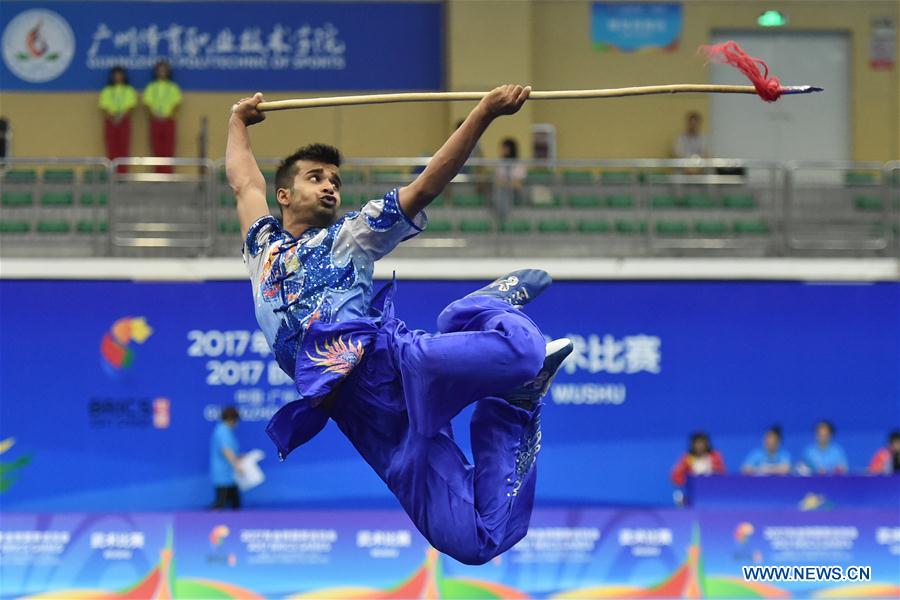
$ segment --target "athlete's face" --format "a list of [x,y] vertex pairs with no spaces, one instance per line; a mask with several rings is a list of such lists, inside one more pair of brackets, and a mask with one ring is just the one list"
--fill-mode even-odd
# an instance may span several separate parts
[[764,437],[764,446],[768,452],[773,452],[777,451],[780,445],[780,441],[777,435],[771,432],[767,432]]
[[830,428],[827,425],[821,424],[816,427],[816,439],[819,445],[823,447],[827,446],[830,443],[832,436]]
[[338,166],[314,161],[300,160],[296,162],[297,172],[293,180],[293,186],[290,190],[282,188],[277,190],[277,199],[286,213],[290,212],[294,221],[317,228],[328,227],[336,221],[340,202],[341,181]]

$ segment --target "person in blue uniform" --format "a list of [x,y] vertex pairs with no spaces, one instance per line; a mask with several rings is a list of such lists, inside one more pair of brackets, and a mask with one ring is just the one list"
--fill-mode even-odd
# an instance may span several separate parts
[[227,509],[236,510],[240,508],[240,495],[235,476],[241,473],[241,468],[239,462],[239,446],[234,431],[239,421],[239,414],[236,408],[229,406],[223,409],[221,413],[221,420],[216,426],[210,441],[210,477],[215,489],[215,499],[210,508],[214,510]]
[[[339,219],[341,154],[335,147],[311,143],[284,159],[276,174],[276,198],[283,214],[281,223],[269,214],[264,180],[251,150],[247,127],[265,119],[257,107],[263,95],[243,99],[233,106],[226,151],[227,178],[237,197],[238,216],[245,239],[243,254],[250,274],[257,319],[281,368],[293,377],[299,398],[279,409],[266,427],[282,458],[317,434],[331,418],[395,495],[414,523],[435,548],[467,564],[482,564],[511,547],[526,534],[534,500],[535,462],[541,443],[540,400],[573,344],[565,338],[548,343],[536,324],[521,310],[552,282],[547,272],[534,269],[517,270],[450,304],[439,314],[436,333],[408,329],[394,314],[392,283],[375,293],[372,280],[374,262],[427,227],[425,208],[460,171],[480,136],[494,119],[520,110],[531,88],[509,85],[496,88],[481,101],[410,185],[391,190]],[[454,441],[449,420],[471,403],[476,403],[471,423],[472,465]]]
[[741,468],[742,473],[760,475],[785,475],[790,473],[791,467],[791,457],[789,452],[782,447],[782,428],[776,425],[767,429],[763,437],[763,444],[749,453]]
[[802,474],[809,475],[838,475],[848,473],[848,463],[846,454],[841,445],[834,441],[835,427],[831,421],[821,420],[815,425],[815,442],[807,446],[804,450],[802,458],[796,469]]

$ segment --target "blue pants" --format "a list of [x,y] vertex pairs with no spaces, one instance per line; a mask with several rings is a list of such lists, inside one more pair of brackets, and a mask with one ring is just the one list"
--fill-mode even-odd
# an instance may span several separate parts
[[[492,297],[470,296],[453,302],[439,315],[437,334],[408,330],[400,320],[389,319],[380,330],[372,350],[339,387],[329,415],[396,496],[416,526],[435,548],[466,564],[482,564],[511,547],[526,534],[532,509],[536,474],[535,456],[540,447],[539,408],[531,412],[513,406],[497,396],[536,376],[543,363],[546,341],[536,325],[523,313]],[[474,465],[470,464],[454,440],[449,419],[477,400],[470,428]]]

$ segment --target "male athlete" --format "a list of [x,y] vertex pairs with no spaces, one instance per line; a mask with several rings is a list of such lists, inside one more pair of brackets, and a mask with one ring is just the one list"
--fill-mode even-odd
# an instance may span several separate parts
[[[228,180],[237,197],[238,216],[245,241],[243,255],[251,275],[256,317],[282,369],[292,376],[300,397],[275,413],[266,430],[283,457],[317,434],[330,417],[388,486],[421,532],[435,548],[467,564],[482,564],[508,549],[526,534],[534,497],[536,455],[540,447],[540,400],[573,344],[567,338],[547,343],[538,328],[521,309],[552,282],[545,271],[527,269],[514,272],[447,306],[437,319],[438,333],[410,330],[393,314],[393,283],[373,295],[373,263],[426,226],[425,208],[458,173],[481,135],[496,117],[517,113],[528,97],[531,88],[508,85],[494,89],[482,100],[411,184],[389,192],[338,219],[341,156],[336,148],[320,144],[307,145],[285,159],[276,172],[276,197],[282,212],[282,224],[268,213],[265,182],[251,150],[247,127],[263,120],[260,92],[233,105],[225,158]],[[477,403],[471,423],[472,466],[454,441],[449,421],[470,403]]]

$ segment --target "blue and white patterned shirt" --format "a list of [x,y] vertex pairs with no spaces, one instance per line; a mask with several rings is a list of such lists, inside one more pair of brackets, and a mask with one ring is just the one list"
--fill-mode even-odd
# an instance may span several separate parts
[[328,228],[310,228],[295,239],[273,216],[259,218],[249,229],[243,250],[243,256],[251,277],[257,321],[283,370],[293,377],[298,343],[311,320],[331,323],[367,317],[373,293],[373,279],[374,262],[387,254],[401,242],[414,236],[423,230],[427,222],[424,212],[410,220],[400,209],[396,187],[380,199],[368,201],[360,211],[349,212]]

